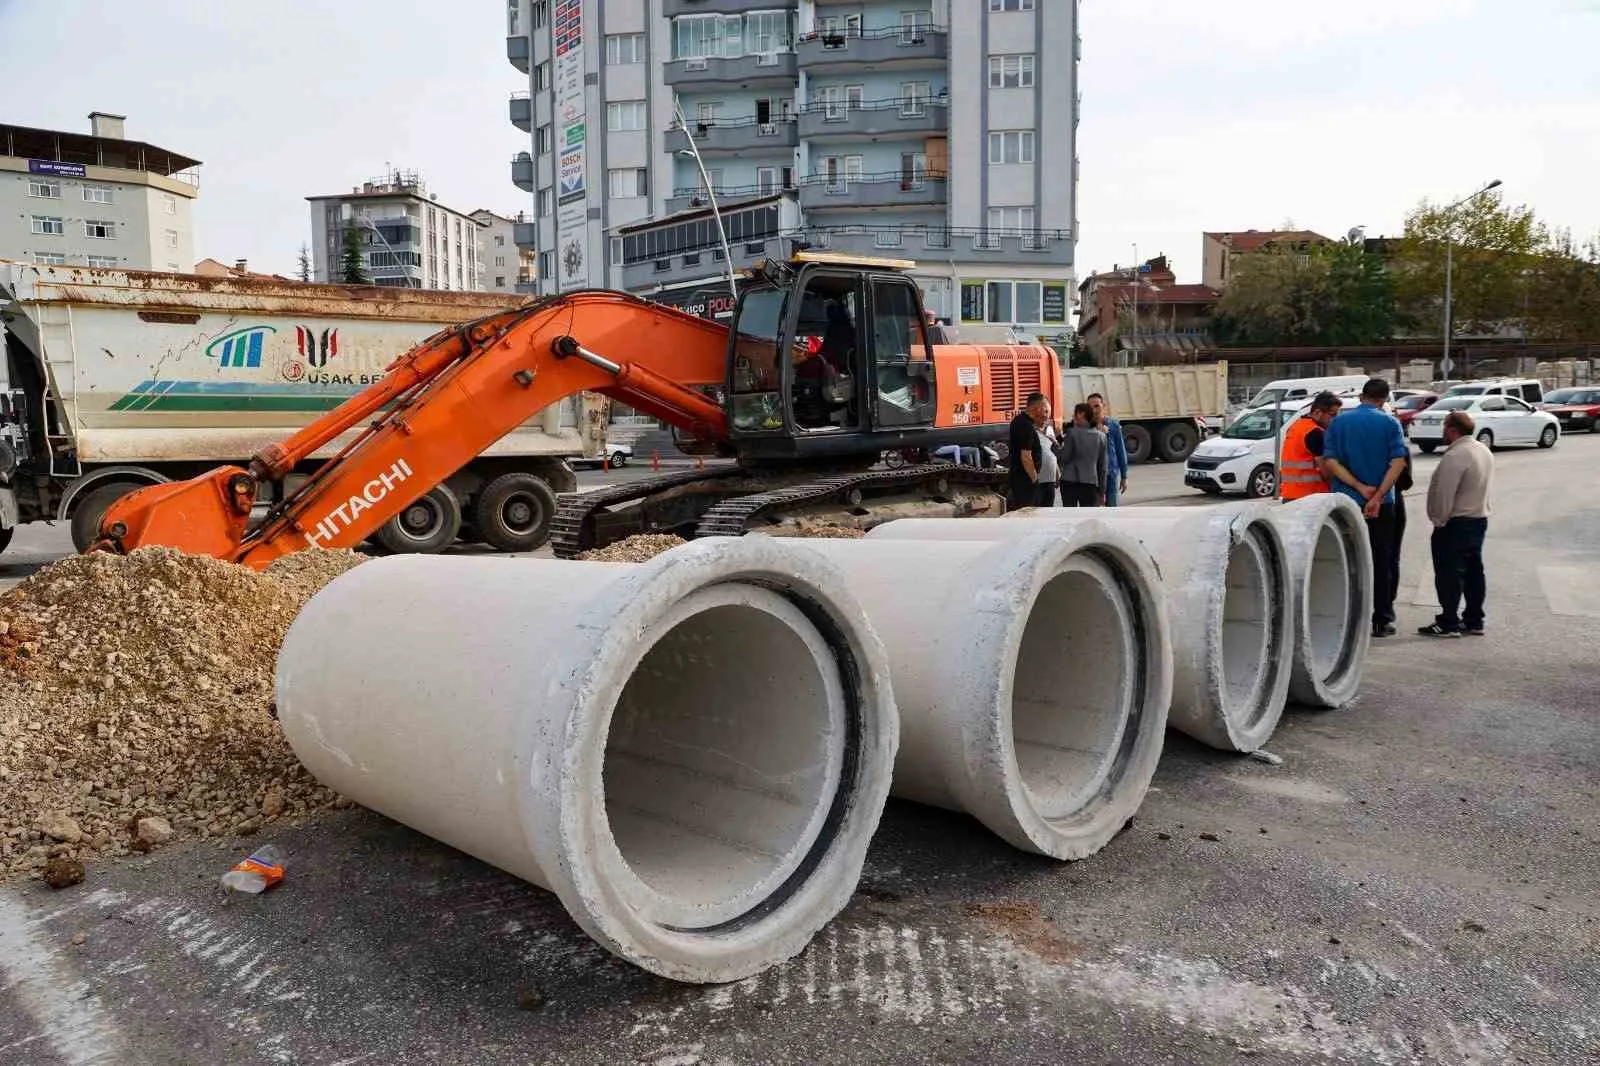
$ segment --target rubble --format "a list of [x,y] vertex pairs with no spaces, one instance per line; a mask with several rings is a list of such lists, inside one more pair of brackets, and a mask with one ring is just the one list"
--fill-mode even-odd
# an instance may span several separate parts
[[826,539],[861,539],[865,537],[865,531],[854,527],[829,524],[806,525],[802,524],[777,526],[763,531],[766,535],[776,537]]
[[103,553],[70,557],[38,571],[0,599],[0,877],[39,873],[48,863],[71,863],[141,851],[169,840],[244,834],[276,818],[293,819],[335,804],[335,793],[318,785],[299,764],[269,714],[277,649],[299,609],[321,586],[364,559],[354,552],[314,550],[278,559],[264,572],[164,548],[147,548],[126,557]]
[[673,548],[686,543],[684,539],[670,534],[637,534],[601,548],[595,549],[579,554],[577,558],[584,561],[643,563]]

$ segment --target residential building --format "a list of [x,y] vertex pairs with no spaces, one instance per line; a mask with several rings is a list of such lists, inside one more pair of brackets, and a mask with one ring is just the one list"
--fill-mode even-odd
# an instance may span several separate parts
[[1122,366],[1165,363],[1192,358],[1213,345],[1209,327],[1221,292],[1205,284],[1179,284],[1165,256],[1160,256],[1133,267],[1088,275],[1079,290],[1077,335],[1079,350],[1091,356],[1097,366]]
[[89,134],[0,124],[0,257],[44,264],[179,272],[194,261],[192,204],[198,195],[198,160],[124,136],[125,116],[96,112],[89,115]]
[[232,266],[212,258],[204,258],[193,265],[192,273],[206,277],[255,279],[285,282],[296,280],[285,276],[251,271],[247,259],[237,259]]
[[1300,230],[1250,230],[1233,232],[1207,232],[1203,234],[1202,259],[1202,284],[1218,290],[1225,289],[1235,274],[1238,257],[1257,253],[1284,250],[1308,252],[1311,247],[1331,243],[1330,239],[1312,231]]
[[1073,292],[1079,49],[1076,0],[668,0],[509,0],[507,57],[530,81],[509,103],[512,122],[530,133],[530,149],[512,160],[513,181],[533,196],[533,221],[516,235],[536,252],[541,291],[598,285],[709,307],[699,294],[725,291],[728,271],[803,247],[912,259],[928,306],[946,320],[1018,327],[1024,333],[1052,335],[1065,331]]
[[315,282],[338,282],[346,232],[355,231],[361,248],[364,271],[374,285],[474,292],[479,288],[478,224],[472,216],[438,203],[436,195],[428,193],[420,173],[396,170],[368,180],[345,194],[309,197]]
[[519,247],[515,240],[516,226],[531,221],[526,213],[520,213],[514,217],[503,216],[486,209],[478,209],[469,215],[478,225],[478,274],[476,287],[482,291],[513,293],[536,293],[536,257],[533,249]]

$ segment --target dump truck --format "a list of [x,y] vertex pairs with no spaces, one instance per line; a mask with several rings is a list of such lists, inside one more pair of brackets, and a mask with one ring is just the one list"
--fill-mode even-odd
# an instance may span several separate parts
[[1207,434],[1206,418],[1220,418],[1227,406],[1227,362],[1203,364],[1102,369],[1098,368],[1067,369],[1062,372],[1063,420],[1070,420],[1071,406],[1098,392],[1103,395],[1124,430],[1130,462],[1139,463],[1154,458],[1183,462]]
[[[67,521],[79,551],[91,545],[107,508],[134,489],[188,479],[220,464],[241,463],[379,381],[396,358],[443,329],[515,306],[520,298],[497,294],[300,283],[265,277],[225,277],[0,262],[0,325],[5,357],[0,364],[0,550],[20,523]],[[528,550],[547,539],[558,493],[575,490],[576,478],[566,459],[603,450],[606,401],[595,395],[571,395],[535,412],[453,472],[447,493],[416,502],[374,532],[374,540],[391,551],[438,550],[464,532],[501,550]],[[256,505],[264,509],[287,494],[358,436],[354,427],[307,454],[282,477],[261,485]],[[497,500],[497,513],[487,514],[481,489],[512,472],[524,476],[519,492]]]

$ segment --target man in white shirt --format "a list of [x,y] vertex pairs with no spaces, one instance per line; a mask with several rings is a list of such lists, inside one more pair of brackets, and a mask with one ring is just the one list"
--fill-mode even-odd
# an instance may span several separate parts
[[[1421,635],[1437,637],[1483,636],[1486,583],[1481,552],[1486,533],[1494,466],[1491,450],[1475,438],[1473,419],[1465,411],[1450,411],[1442,429],[1447,448],[1434,470],[1428,487],[1427,514],[1433,527],[1431,547],[1436,589],[1441,609],[1434,622],[1418,629]],[[1457,614],[1464,594],[1465,610]]]

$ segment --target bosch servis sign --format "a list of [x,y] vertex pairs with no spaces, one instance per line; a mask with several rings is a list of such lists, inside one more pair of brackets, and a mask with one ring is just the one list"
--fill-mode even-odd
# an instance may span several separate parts
[[395,357],[415,343],[416,338],[370,337],[355,329],[301,323],[291,328],[279,325],[253,324],[223,332],[208,342],[204,350],[205,357],[220,370],[265,371],[293,384],[365,386],[380,380]]

